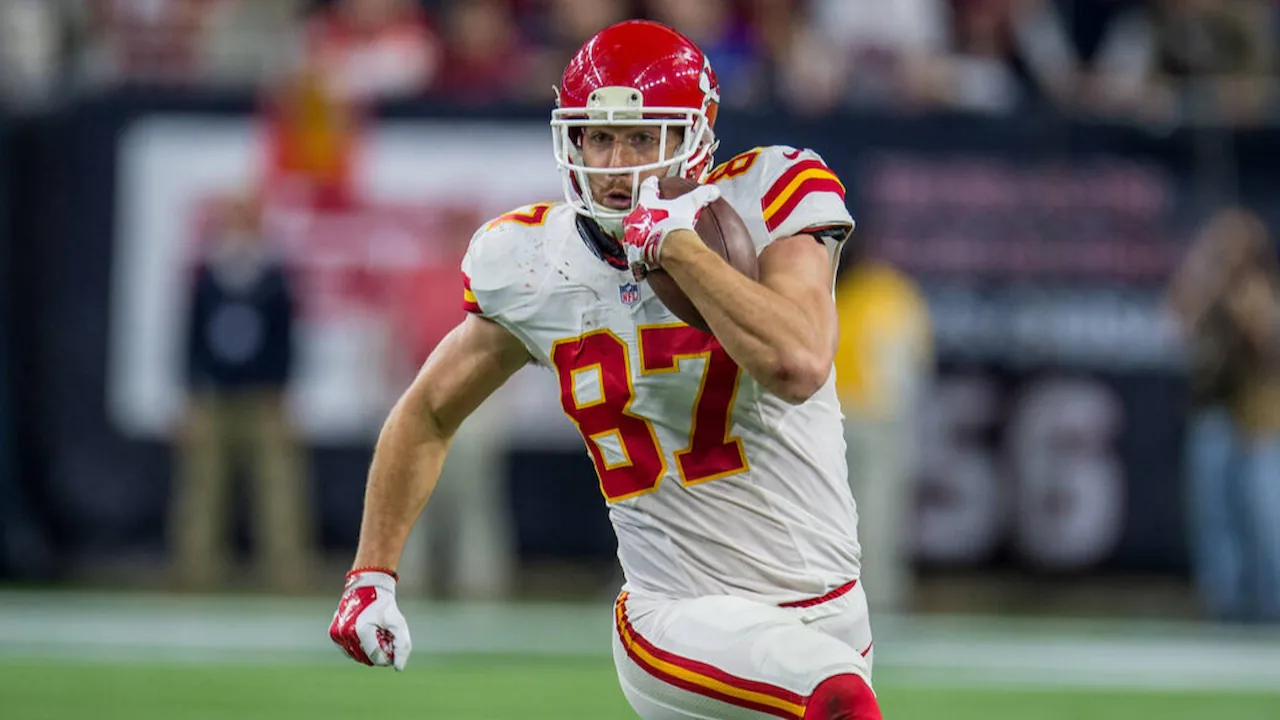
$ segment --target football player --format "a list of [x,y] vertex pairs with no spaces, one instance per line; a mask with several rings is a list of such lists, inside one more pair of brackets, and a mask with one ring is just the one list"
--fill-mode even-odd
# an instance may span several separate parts
[[[616,602],[612,639],[620,686],[642,718],[880,718],[871,684],[872,638],[859,571],[856,510],[847,480],[841,418],[832,372],[838,325],[832,290],[839,248],[853,228],[840,181],[815,152],[780,146],[754,148],[712,170],[718,97],[716,76],[703,53],[683,35],[659,24],[631,20],[602,30],[582,47],[565,70],[550,124],[567,202],[526,206],[488,222],[474,236],[463,262],[465,319],[437,348],[391,413],[379,439],[368,482],[359,548],[329,634],[360,663],[404,667],[411,648],[409,630],[395,603],[396,562],[437,480],[451,436],[474,408],[529,362],[546,366],[558,380],[563,409],[583,433],[616,534],[626,583]],[[705,246],[692,228],[701,209],[723,196],[746,222],[758,253],[759,281],[746,277]],[[701,312],[711,334],[680,322],[633,273],[632,266],[669,272]],[[705,184],[673,200],[658,197],[658,177],[683,177]]]

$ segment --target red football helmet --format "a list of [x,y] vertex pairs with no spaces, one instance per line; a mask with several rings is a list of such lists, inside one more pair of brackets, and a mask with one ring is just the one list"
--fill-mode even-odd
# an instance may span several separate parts
[[[625,21],[599,31],[576,53],[564,72],[551,122],[555,157],[562,174],[565,197],[577,211],[594,218],[610,229],[616,229],[629,211],[598,206],[591,197],[589,175],[632,173],[632,195],[634,204],[642,172],[666,168],[667,174],[702,182],[713,166],[712,155],[717,144],[713,131],[719,104],[719,84],[707,58],[691,40],[667,26],[647,21]],[[655,126],[660,132],[660,160],[652,164],[619,168],[591,168],[584,164],[581,146],[584,128],[598,125]],[[682,128],[684,137],[672,156],[666,160],[668,128]]]

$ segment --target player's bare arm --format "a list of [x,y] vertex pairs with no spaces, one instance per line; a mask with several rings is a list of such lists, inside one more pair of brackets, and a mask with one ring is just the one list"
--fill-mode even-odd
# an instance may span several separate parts
[[398,561],[410,531],[436,485],[452,437],[465,418],[531,358],[524,347],[514,336],[493,321],[470,315],[442,341],[390,413],[378,440],[367,484],[360,539],[355,562],[329,629],[330,638],[357,662],[404,669],[412,647],[408,626],[395,601]]
[[789,402],[804,402],[824,384],[830,372],[837,343],[837,313],[830,289],[833,270],[827,249],[814,236],[799,234],[770,243],[759,255],[759,282],[745,277],[707,247],[692,230],[676,230],[662,244],[660,265],[676,280],[700,312],[726,351],[762,386]]
[[460,425],[479,405],[531,359],[522,343],[498,323],[469,314],[439,345],[392,410],[380,434],[367,483],[360,538],[354,566],[395,569],[409,533],[435,487],[451,440]]

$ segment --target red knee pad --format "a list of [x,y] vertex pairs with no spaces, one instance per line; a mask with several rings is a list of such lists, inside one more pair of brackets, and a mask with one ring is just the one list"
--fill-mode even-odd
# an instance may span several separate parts
[[869,686],[860,676],[853,674],[841,674],[829,678],[818,685],[808,699],[803,720],[883,720],[875,695]]

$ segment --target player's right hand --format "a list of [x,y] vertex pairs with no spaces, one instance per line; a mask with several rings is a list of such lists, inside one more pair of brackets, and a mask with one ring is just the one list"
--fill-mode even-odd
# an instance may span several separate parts
[[700,185],[685,194],[672,198],[660,197],[660,183],[656,177],[650,177],[640,184],[636,206],[624,219],[624,235],[622,242],[627,254],[629,264],[639,277],[642,273],[659,267],[662,243],[670,232],[681,229],[694,231],[700,213],[708,205],[721,197],[721,190],[715,185]]
[[396,576],[388,571],[362,568],[348,573],[345,589],[329,629],[330,638],[352,659],[370,666],[394,666],[397,671],[403,671],[412,647],[406,620],[398,609],[395,598]]

